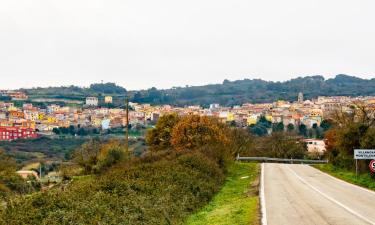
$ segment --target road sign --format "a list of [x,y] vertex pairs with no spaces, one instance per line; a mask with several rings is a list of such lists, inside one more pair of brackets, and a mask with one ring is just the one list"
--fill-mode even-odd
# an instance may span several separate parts
[[375,160],[372,160],[369,165],[371,171],[375,173]]
[[354,152],[354,159],[375,159],[375,149],[355,149]]

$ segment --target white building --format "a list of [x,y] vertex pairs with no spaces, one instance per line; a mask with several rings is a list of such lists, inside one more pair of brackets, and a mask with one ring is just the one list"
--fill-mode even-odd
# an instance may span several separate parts
[[212,104],[210,104],[210,110],[214,110],[220,108],[220,105],[216,103]]
[[304,140],[307,145],[308,152],[311,153],[316,153],[323,154],[326,150],[326,148],[324,140],[314,139],[306,139]]
[[87,97],[86,100],[86,105],[91,106],[98,106],[98,98],[96,97]]

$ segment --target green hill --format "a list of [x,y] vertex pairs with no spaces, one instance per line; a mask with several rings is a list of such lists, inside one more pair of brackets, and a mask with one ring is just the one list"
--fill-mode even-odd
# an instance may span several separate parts
[[213,84],[201,86],[177,87],[170,89],[159,90],[155,88],[151,88],[147,90],[133,91],[127,91],[113,83],[101,84],[94,84],[87,88],[82,88],[74,86],[66,87],[54,87],[29,89],[23,90],[32,97],[41,96],[56,97],[72,99],[82,99],[87,96],[91,95],[98,96],[105,94],[112,94],[121,103],[127,93],[130,97],[130,101],[141,103],[178,105],[180,106],[197,104],[206,106],[212,103],[219,103],[223,105],[230,106],[246,103],[259,103],[272,102],[281,99],[291,101],[296,100],[298,92],[303,92],[307,100],[319,96],[333,96],[337,95],[348,96],[358,96],[375,95],[375,78],[371,79],[363,79],[352,76],[344,75],[338,75],[334,78],[330,79],[326,79],[322,76],[313,76],[301,77],[282,82],[265,81],[260,79],[248,79],[233,81],[226,80],[221,84]]

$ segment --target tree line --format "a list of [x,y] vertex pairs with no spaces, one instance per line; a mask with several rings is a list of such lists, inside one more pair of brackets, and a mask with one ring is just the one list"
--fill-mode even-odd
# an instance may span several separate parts
[[314,76],[300,77],[283,82],[266,81],[259,79],[248,79],[233,81],[226,80],[221,84],[217,84],[198,86],[175,87],[170,89],[160,90],[154,87],[146,90],[133,91],[129,91],[113,83],[98,84],[94,84],[87,88],[83,88],[74,86],[25,89],[23,91],[32,96],[42,96],[58,98],[77,99],[82,100],[88,96],[100,96],[103,94],[108,94],[116,96],[121,99],[114,105],[119,105],[123,106],[125,95],[129,96],[132,102],[156,104],[166,104],[182,106],[189,105],[201,105],[207,107],[212,103],[219,103],[226,106],[240,105],[244,103],[260,103],[273,102],[279,100],[296,101],[298,93],[302,91],[306,99],[311,99],[320,96],[368,96],[375,95],[375,79],[368,80],[341,74],[334,78],[325,80],[323,76]]

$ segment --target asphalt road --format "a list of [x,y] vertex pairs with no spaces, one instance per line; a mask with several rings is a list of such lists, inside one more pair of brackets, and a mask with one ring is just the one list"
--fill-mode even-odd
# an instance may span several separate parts
[[[341,181],[307,165],[273,164],[267,163],[262,165],[263,169],[263,191],[261,190],[262,205],[264,213],[263,224],[274,225],[286,225],[290,224],[301,225],[307,225],[311,224],[318,225],[330,224],[335,225],[348,225],[375,224],[375,192]],[[262,198],[262,191],[264,194]]]

